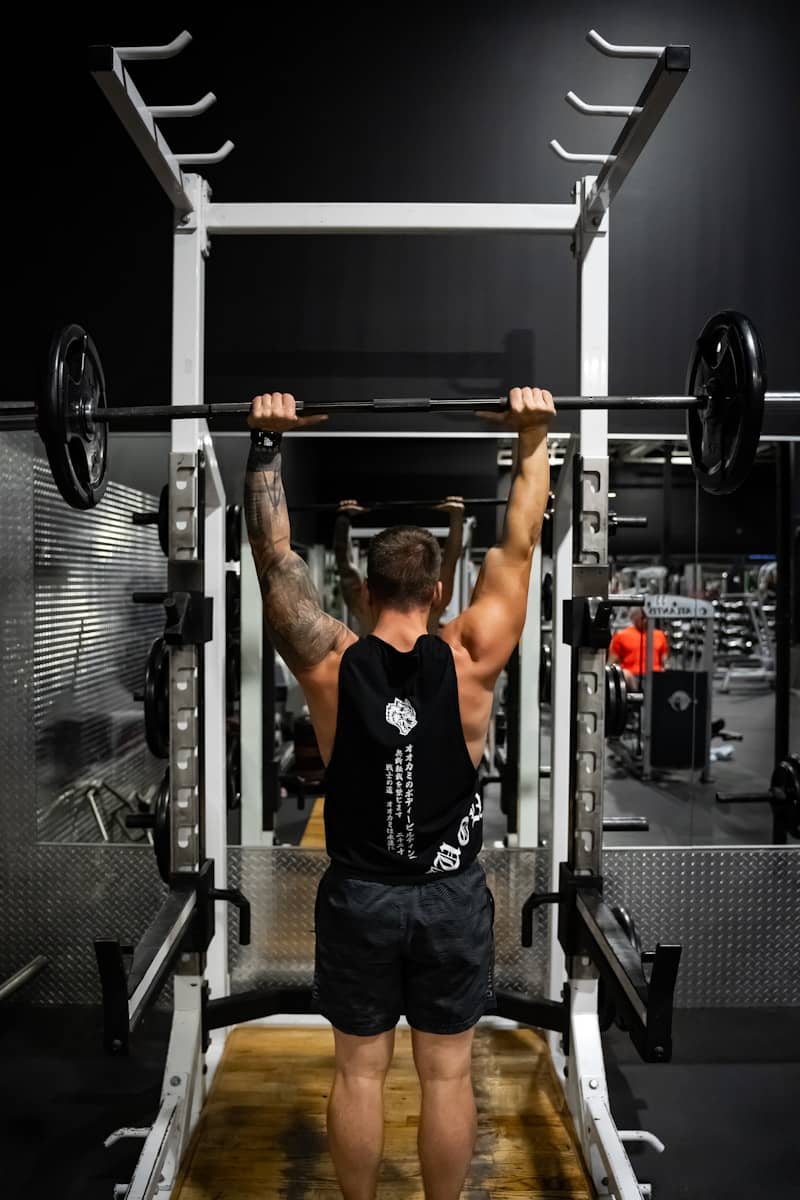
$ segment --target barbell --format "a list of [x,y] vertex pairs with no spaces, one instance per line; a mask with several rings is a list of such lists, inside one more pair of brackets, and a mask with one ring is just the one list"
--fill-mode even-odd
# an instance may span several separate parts
[[[559,396],[554,399],[558,409],[686,410],[687,433],[694,472],[705,491],[724,495],[737,489],[748,475],[754,461],[762,426],[766,381],[766,363],[762,343],[752,322],[741,313],[725,310],[707,320],[693,348],[687,372],[687,395],[632,396]],[[35,405],[1,405],[0,430],[36,429],[44,443],[54,479],[65,501],[74,508],[87,509],[97,506],[106,486],[108,458],[108,423],[136,426],[137,422],[221,417],[250,412],[250,402],[170,406],[108,407],[104,372],[95,343],[79,324],[66,326],[54,341],[51,351],[48,387]],[[505,397],[457,399],[424,397],[357,400],[319,404],[299,401],[296,412],[306,415],[364,412],[412,412],[503,411],[508,403]]]
[[800,755],[789,755],[784,759],[778,762],[772,774],[769,789],[753,793],[717,793],[715,798],[717,803],[723,804],[740,803],[769,803],[773,812],[773,842],[785,843],[788,835],[800,839]]

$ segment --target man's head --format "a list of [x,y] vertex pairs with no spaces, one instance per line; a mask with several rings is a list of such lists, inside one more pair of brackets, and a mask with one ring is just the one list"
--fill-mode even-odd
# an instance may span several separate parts
[[426,530],[414,527],[396,527],[383,531],[371,540],[367,562],[367,582],[372,606],[379,609],[386,608],[407,612],[430,608],[440,587],[441,551],[437,539]]
[[643,608],[639,607],[633,607],[629,610],[629,614],[632,624],[640,631],[645,630],[647,625],[647,619]]

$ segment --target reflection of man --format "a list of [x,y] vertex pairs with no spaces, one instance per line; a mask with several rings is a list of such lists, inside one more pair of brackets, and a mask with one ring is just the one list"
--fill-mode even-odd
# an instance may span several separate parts
[[[363,636],[370,633],[374,625],[374,617],[370,607],[367,585],[351,559],[350,536],[351,517],[368,511],[353,500],[342,500],[339,505],[334,530],[334,550],[344,601],[358,623],[358,629]],[[440,577],[442,585],[441,596],[436,599],[431,609],[428,625],[428,633],[438,634],[441,617],[452,599],[455,570],[462,551],[464,504],[461,496],[449,496],[435,509],[449,513],[449,529],[442,553]]]
[[[645,673],[647,630],[648,619],[640,606],[629,609],[630,625],[614,634],[609,647],[608,660],[609,664],[619,664],[624,671],[629,686],[638,686],[640,679]],[[669,651],[666,635],[660,629],[654,629],[652,636],[652,671],[664,671],[664,663]]]

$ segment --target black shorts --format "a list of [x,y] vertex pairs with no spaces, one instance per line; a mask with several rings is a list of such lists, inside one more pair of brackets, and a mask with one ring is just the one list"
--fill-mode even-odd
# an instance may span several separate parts
[[331,866],[320,881],[315,908],[316,952],[314,995],[317,1010],[343,1033],[370,1036],[392,1029],[403,1014],[413,1029],[436,1034],[455,1034],[471,1028],[486,1011],[494,1011],[494,902],[481,863],[475,862],[462,873],[423,883],[394,885],[353,879]]

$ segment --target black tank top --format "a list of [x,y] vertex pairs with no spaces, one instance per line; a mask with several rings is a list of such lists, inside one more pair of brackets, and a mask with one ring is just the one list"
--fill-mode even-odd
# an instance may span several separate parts
[[402,652],[371,634],[345,650],[340,667],[337,726],[332,755],[327,769],[324,813],[327,851],[333,863],[356,877],[388,883],[412,883],[440,878],[442,874],[462,871],[474,861],[482,845],[482,803],[476,791],[477,772],[469,755],[461,724],[455,668],[451,648],[437,636],[421,635],[410,652]]

